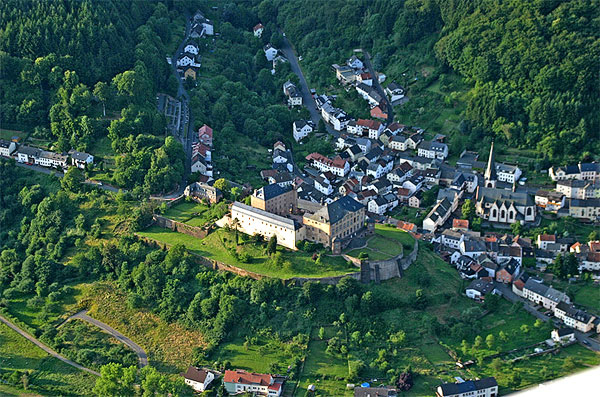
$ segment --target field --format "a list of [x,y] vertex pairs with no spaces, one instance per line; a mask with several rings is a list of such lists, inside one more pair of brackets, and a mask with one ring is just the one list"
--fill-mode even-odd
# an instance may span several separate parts
[[29,371],[29,386],[27,393],[38,393],[50,396],[62,395],[67,396],[87,396],[92,395],[91,390],[95,382],[95,376],[76,369],[50,356],[45,352],[3,324],[0,324],[0,374],[6,380],[15,371],[22,373],[18,377],[18,385],[13,388],[6,387],[8,393],[4,394],[4,385],[0,390],[0,395],[19,395],[22,390],[21,376],[25,371]]
[[[170,245],[181,243],[192,253],[245,269],[266,276],[285,279],[293,277],[324,277],[335,276],[358,271],[356,267],[350,265],[341,257],[322,255],[319,261],[312,261],[312,254],[299,251],[290,251],[281,247],[277,248],[281,255],[281,263],[275,263],[265,252],[263,245],[247,241],[240,244],[236,248],[234,232],[220,229],[201,239],[155,226],[153,226],[138,234],[140,235]],[[238,259],[241,253],[251,256],[250,263],[245,263]],[[238,253],[237,257],[233,255],[234,251]]]
[[327,345],[326,341],[311,341],[309,344],[309,353],[304,365],[304,368],[298,384],[298,390],[295,396],[303,396],[309,385],[314,384],[316,388],[315,396],[354,396],[353,390],[345,388],[345,382],[340,381],[348,375],[348,365],[347,360],[329,355],[325,351]]
[[84,292],[80,300],[80,304],[90,309],[88,314],[118,330],[138,344],[146,351],[151,365],[164,372],[175,373],[184,369],[193,360],[193,349],[204,345],[202,334],[196,331],[190,331],[175,323],[169,324],[147,310],[139,309],[130,309],[127,304],[127,297],[118,287],[109,283],[97,283],[81,286]]
[[164,216],[170,219],[190,225],[190,226],[201,227],[221,217],[227,210],[227,204],[223,202],[214,205],[210,207],[196,202],[182,202],[168,209],[164,214]]
[[17,136],[21,138],[21,143],[23,143],[26,139],[29,133],[22,131],[8,129],[4,129],[0,128],[0,139],[7,140],[11,140],[12,137]]

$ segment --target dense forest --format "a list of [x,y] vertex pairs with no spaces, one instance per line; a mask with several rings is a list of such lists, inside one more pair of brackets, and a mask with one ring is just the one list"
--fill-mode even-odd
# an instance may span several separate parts
[[536,148],[539,155],[553,161],[569,158],[581,159],[600,152],[598,136],[600,121],[597,110],[600,106],[598,71],[600,64],[599,1],[496,1],[492,0],[414,1],[318,1],[290,2],[275,0],[263,0],[256,8],[259,19],[282,27],[305,59],[304,65],[313,84],[324,87],[334,82],[329,67],[348,57],[354,48],[362,48],[372,53],[374,66],[383,69],[390,78],[403,83],[408,80],[402,75],[413,65],[433,65],[435,70],[428,83],[434,83],[438,74],[453,71],[461,75],[469,87],[466,99],[465,121],[458,132],[476,142],[485,137],[493,138],[511,147]]

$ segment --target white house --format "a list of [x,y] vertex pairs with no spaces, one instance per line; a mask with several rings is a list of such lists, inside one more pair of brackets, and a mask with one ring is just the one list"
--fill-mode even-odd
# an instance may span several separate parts
[[407,138],[403,135],[398,135],[391,138],[390,139],[388,145],[390,149],[400,151],[406,151],[408,147],[407,144]]
[[333,188],[330,181],[322,174],[317,176],[314,179],[315,185],[314,185],[317,190],[323,194],[327,196],[331,195],[333,192]]
[[272,44],[267,44],[264,48],[265,55],[268,61],[273,61],[273,59],[277,56],[278,52],[279,51],[275,48],[270,45]]
[[466,289],[465,294],[470,298],[479,301],[485,300],[485,296],[490,293],[494,291],[494,285],[492,282],[486,281],[482,279],[477,279],[472,281]]
[[231,395],[241,394],[245,393],[263,396],[274,397],[278,397],[281,395],[285,378],[275,377],[269,374],[250,373],[242,370],[226,370],[223,378],[223,382],[227,392]]
[[181,376],[183,376],[186,384],[190,386],[193,390],[200,393],[205,391],[210,383],[214,380],[215,377],[213,373],[204,369],[201,369],[196,367],[190,366],[185,373],[181,373]]
[[576,340],[575,336],[575,332],[571,329],[567,328],[561,328],[559,329],[554,329],[551,333],[551,337],[554,342],[561,343],[567,343],[572,342]]
[[521,169],[517,166],[510,165],[501,163],[496,163],[496,172],[497,180],[500,181],[512,184],[519,180],[522,173]]
[[347,60],[347,65],[354,69],[363,69],[364,65],[362,61],[357,57],[354,54],[352,57]]
[[349,172],[350,168],[349,162],[336,155],[335,159],[330,159],[318,153],[314,152],[305,157],[306,159],[313,167],[318,169],[323,172],[331,171],[335,175],[343,177]]
[[16,143],[11,141],[1,140],[0,138],[0,155],[6,157],[10,157],[12,154],[16,149]]
[[418,156],[433,159],[444,160],[448,155],[448,147],[446,144],[434,141],[422,141],[418,146]]
[[184,48],[184,53],[189,53],[194,55],[198,55],[199,51],[199,50],[198,46],[192,43],[188,43]]
[[321,114],[324,121],[331,124],[336,131],[340,131],[344,129],[351,120],[349,116],[341,109],[333,107],[330,103],[325,103],[321,109]]
[[563,321],[566,326],[573,328],[581,332],[588,332],[594,328],[594,323],[595,317],[580,309],[575,308],[573,305],[565,302],[561,302],[555,307],[554,316]]
[[356,90],[361,97],[369,102],[372,107],[377,106],[384,100],[374,87],[369,86],[363,83],[360,83],[355,86]]
[[37,148],[21,145],[16,152],[17,156],[17,161],[21,163],[34,164],[38,163],[38,158],[41,156],[42,150]]
[[302,97],[297,87],[289,80],[283,84],[283,90],[284,94],[288,97],[288,106],[302,106]]
[[85,152],[81,152],[71,149],[68,153],[71,159],[71,165],[75,166],[83,170],[87,164],[93,164],[94,156]]
[[41,151],[40,155],[37,159],[35,164],[46,167],[67,168],[68,166],[67,164],[68,156],[62,154],[46,151]]
[[533,278],[529,278],[523,288],[523,297],[539,305],[542,305],[544,308],[553,310],[561,302],[570,303],[570,298],[565,294],[553,288],[535,280]]
[[264,30],[264,26],[260,23],[256,25],[255,25],[253,29],[253,33],[255,37],[261,37]]
[[199,68],[201,65],[201,63],[197,61],[196,55],[195,55],[191,53],[184,53],[177,61],[177,66],[182,68],[185,67],[194,67]]
[[460,381],[456,383],[451,383],[443,384],[436,389],[436,397],[498,397],[498,384],[494,377],[489,377],[478,380]]
[[306,120],[298,120],[293,122],[293,135],[294,139],[298,142],[310,134],[313,130],[313,122]]
[[432,209],[423,222],[423,229],[433,233],[440,225],[444,224],[451,214],[456,208],[458,204],[458,200],[454,200],[454,202],[450,202],[447,197],[438,202]]

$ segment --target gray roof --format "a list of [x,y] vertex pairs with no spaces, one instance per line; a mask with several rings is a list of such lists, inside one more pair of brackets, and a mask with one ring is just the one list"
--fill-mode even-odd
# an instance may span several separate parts
[[396,389],[388,386],[389,387],[356,387],[354,390],[354,397],[395,397],[398,395]]
[[28,156],[32,156],[37,157],[41,155],[42,151],[41,149],[36,148],[28,146],[23,145],[22,144],[17,151],[17,153],[21,153],[26,155]]
[[564,311],[567,316],[573,319],[586,324],[590,321],[592,316],[586,312],[582,310],[576,308],[572,304],[568,304],[562,301],[557,304],[556,309]]
[[493,283],[480,279],[476,279],[471,282],[467,288],[467,290],[469,289],[473,289],[479,292],[483,295],[485,295],[492,291],[494,287]]
[[485,202],[493,203],[495,201],[503,201],[512,202],[516,205],[526,206],[530,206],[534,205],[532,200],[530,196],[526,193],[522,193],[507,191],[509,190],[480,187],[479,186],[477,193],[477,201],[482,200]]
[[357,212],[365,206],[349,196],[344,196],[325,206],[310,217],[312,219],[322,222],[326,221],[333,225],[343,218],[348,212]]
[[288,229],[297,230],[297,225],[295,221],[257,208],[255,208],[239,202],[234,202],[232,206],[232,210],[234,209],[240,212],[245,213],[257,219],[261,219],[265,221],[279,226]]
[[92,156],[91,155],[87,153],[83,152],[80,152],[72,149],[68,152],[71,157],[77,160],[82,161],[86,161],[88,157]]
[[267,185],[259,189],[255,192],[255,196],[263,200],[269,200],[287,192],[291,190],[289,186],[284,188],[276,183],[272,183],[274,184]]
[[443,384],[440,387],[442,391],[443,395],[449,395],[460,394],[468,392],[472,392],[498,386],[497,382],[494,377],[490,377],[479,380],[471,381],[467,381],[459,383],[455,383]]

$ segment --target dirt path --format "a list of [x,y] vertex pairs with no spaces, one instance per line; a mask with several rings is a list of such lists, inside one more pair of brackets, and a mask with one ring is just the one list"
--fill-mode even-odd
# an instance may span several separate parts
[[87,322],[101,329],[129,347],[137,354],[139,361],[140,368],[148,365],[148,360],[146,352],[138,345],[130,339],[108,325],[87,315],[87,310],[83,310],[69,317],[65,322],[74,319],[79,319]]
[[100,376],[100,373],[90,369],[82,366],[64,357],[53,350],[32,336],[26,332],[22,330],[14,324],[2,316],[0,316],[0,321],[42,349],[52,356],[62,361],[67,364],[72,366],[76,368],[90,373],[97,376]]

